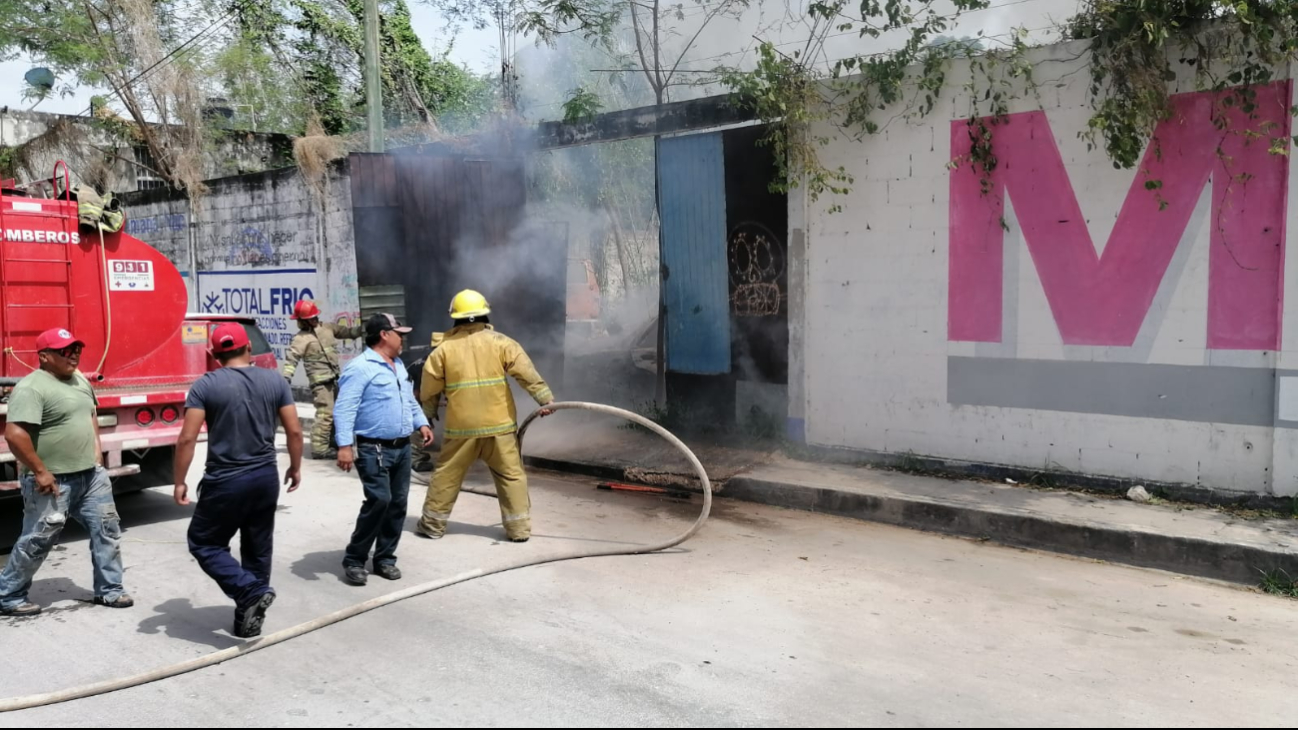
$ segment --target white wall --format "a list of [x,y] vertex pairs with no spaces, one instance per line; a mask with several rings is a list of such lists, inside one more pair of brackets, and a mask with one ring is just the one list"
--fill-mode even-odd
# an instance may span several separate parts
[[[1132,407],[1162,414],[1149,417],[1063,410],[951,403],[948,375],[953,358],[1081,364],[1088,373],[1095,364],[1128,363],[1143,367],[1127,374],[1172,373],[1166,365],[1206,368],[1226,379],[1265,370],[1267,379],[1298,367],[1298,307],[1293,296],[1274,302],[1282,317],[1282,351],[1207,348],[1211,189],[1203,194],[1135,343],[1128,347],[1065,343],[1027,244],[1018,211],[1044,201],[1010,191],[1005,234],[1004,336],[1000,342],[961,342],[948,334],[951,230],[951,122],[970,115],[970,99],[961,97],[966,68],[951,72],[946,99],[925,119],[895,120],[883,133],[860,142],[839,138],[819,155],[845,167],[857,180],[840,213],[827,213],[828,202],[791,201],[790,241],[800,234],[805,209],[805,321],[795,321],[791,373],[806,373],[791,388],[790,415],[804,414],[806,441],[814,445],[903,453],[1211,487],[1231,492],[1298,494],[1298,432],[1287,423],[1213,422],[1208,393],[1162,392],[1156,382],[1128,394]],[[1089,152],[1079,136],[1092,113],[1087,91],[1088,73],[1075,58],[1084,47],[1074,44],[1044,49],[1037,54],[1036,76],[1042,96],[1014,102],[1012,113],[1044,110],[1092,240],[1102,254],[1136,173],[1115,168],[1102,151]],[[1095,384],[1080,380],[1051,396],[1102,410],[1125,405]],[[1288,230],[1294,230],[1294,200],[1284,186],[1250,188],[1247,195],[1287,202]],[[1284,280],[1297,281],[1296,256],[1288,255]],[[1045,384],[1023,382],[1024,393]],[[1192,379],[1201,371],[1174,370]],[[1176,91],[1194,91],[1183,79]]]

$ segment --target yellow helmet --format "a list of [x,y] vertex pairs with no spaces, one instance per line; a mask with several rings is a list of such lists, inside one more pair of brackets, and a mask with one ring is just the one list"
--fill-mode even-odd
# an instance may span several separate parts
[[484,296],[476,291],[466,289],[457,294],[453,299],[449,310],[451,318],[456,320],[482,317],[490,314],[490,307]]

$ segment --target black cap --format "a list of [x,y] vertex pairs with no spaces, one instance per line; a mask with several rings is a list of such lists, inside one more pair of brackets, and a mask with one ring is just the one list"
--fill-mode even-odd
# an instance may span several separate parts
[[412,328],[401,325],[393,315],[386,313],[379,313],[371,316],[367,321],[365,327],[366,337],[373,337],[379,335],[385,331],[395,331],[403,335],[412,332]]

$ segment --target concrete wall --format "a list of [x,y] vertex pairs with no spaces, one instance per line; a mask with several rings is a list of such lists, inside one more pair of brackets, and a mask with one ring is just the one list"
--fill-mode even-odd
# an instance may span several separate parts
[[1259,91],[1258,120],[1234,116],[1230,133],[1213,128],[1214,97],[1197,93],[1187,78],[1174,83],[1176,118],[1160,127],[1161,154],[1149,152],[1138,170],[1116,170],[1102,151],[1089,151],[1079,136],[1091,114],[1080,44],[1041,49],[1035,60],[1040,99],[1026,93],[992,138],[999,164],[987,184],[966,164],[948,166],[968,152],[971,99],[960,95],[968,68],[952,70],[947,98],[925,119],[895,119],[882,134],[859,142],[840,139],[819,153],[856,177],[839,214],[795,196],[790,202],[791,318],[790,433],[814,445],[919,455],[1209,487],[1223,492],[1298,495],[1298,297],[1284,297],[1284,282],[1298,280],[1298,256],[1285,256],[1294,213],[1289,156],[1268,153],[1266,140],[1249,144],[1245,128],[1282,138],[1290,136],[1292,91],[1287,81]]
[[[147,171],[132,163],[134,141],[112,133],[87,117],[5,109],[0,109],[0,148],[11,148],[23,145],[61,125],[71,125],[71,132],[60,135],[54,145],[44,145],[32,155],[29,168],[17,171],[23,182],[41,178],[48,178],[58,160],[67,161],[75,182],[102,172],[108,179],[101,181],[110,190],[120,193],[149,188]],[[292,164],[291,139],[286,135],[220,130],[210,132],[211,142],[204,156],[204,172],[207,177],[218,178],[277,168]]]
[[[190,311],[254,315],[281,361],[297,325],[289,317],[298,298],[312,298],[319,304],[324,320],[347,323],[358,321],[360,310],[352,220],[351,185],[345,163],[332,167],[322,196],[313,191],[294,168],[208,181],[210,192],[195,202],[165,191],[140,192],[127,196],[127,231],[165,253],[185,275],[189,285]],[[343,352],[347,358],[359,350],[360,342],[344,343]]]

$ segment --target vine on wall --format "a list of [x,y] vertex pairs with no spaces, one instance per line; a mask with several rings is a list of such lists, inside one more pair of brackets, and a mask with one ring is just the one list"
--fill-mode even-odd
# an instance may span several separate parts
[[[782,192],[803,186],[811,200],[848,193],[854,181],[844,166],[826,167],[818,153],[838,135],[857,140],[881,133],[896,119],[910,120],[930,114],[949,87],[948,73],[954,60],[967,58],[971,74],[962,89],[970,102],[967,111],[972,150],[967,157],[950,161],[951,167],[968,164],[982,177],[984,193],[991,190],[990,176],[997,166],[995,135],[1012,102],[1039,94],[1024,29],[989,49],[970,39],[948,40],[942,34],[966,14],[991,7],[989,0],[954,0],[955,13],[936,11],[933,0],[824,0],[810,5],[813,36],[804,48],[787,54],[768,42],[761,45],[755,70],[727,69],[722,80],[770,130],[763,142],[772,147],[781,165],[771,189]],[[1064,40],[1085,40],[1092,114],[1082,135],[1089,149],[1102,148],[1117,169],[1137,167],[1159,123],[1171,117],[1170,90],[1177,78],[1192,77],[1196,90],[1221,92],[1214,120],[1223,132],[1266,144],[1271,154],[1288,154],[1292,140],[1267,122],[1231,129],[1229,111],[1237,108],[1249,122],[1257,121],[1256,87],[1287,75],[1287,65],[1298,57],[1298,0],[1084,0],[1078,13],[1058,28]],[[830,33],[856,32],[861,38],[905,39],[897,50],[838,59],[821,71],[811,61],[823,55],[823,43]],[[1146,175],[1145,187],[1157,195],[1163,183]]]

